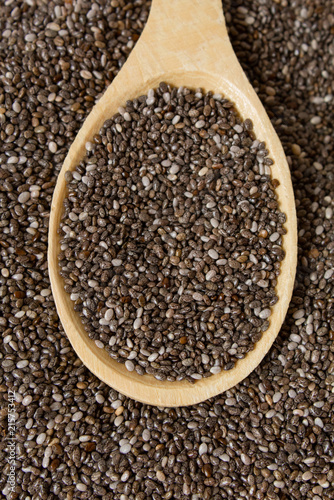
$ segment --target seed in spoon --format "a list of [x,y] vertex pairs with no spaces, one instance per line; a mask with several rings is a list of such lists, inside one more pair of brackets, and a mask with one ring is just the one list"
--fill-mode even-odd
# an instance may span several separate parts
[[271,161],[264,143],[255,138],[249,118],[243,122],[230,101],[220,96],[162,84],[159,88],[126,104],[117,114],[107,121],[86,150],[86,155],[73,174],[66,177],[70,195],[64,201],[65,211],[61,224],[62,238],[59,259],[61,274],[65,279],[65,291],[78,298],[74,303],[89,337],[103,343],[110,356],[125,365],[128,370],[151,374],[160,380],[188,380],[192,382],[233,368],[238,360],[246,356],[268,327],[272,307],[277,301],[275,287],[284,253],[282,246],[285,216],[279,209],[275,188],[277,182],[271,178]]

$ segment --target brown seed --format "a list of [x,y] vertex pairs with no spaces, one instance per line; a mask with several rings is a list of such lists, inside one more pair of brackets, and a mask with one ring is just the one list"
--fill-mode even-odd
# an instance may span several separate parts
[[84,447],[86,452],[91,452],[95,450],[96,446],[94,442],[90,442],[86,443]]
[[59,459],[55,459],[51,462],[50,467],[50,469],[53,471],[57,469],[58,468],[60,464],[60,460]]
[[210,478],[212,475],[212,468],[210,464],[204,464],[203,469],[202,467],[202,472],[204,473],[206,477]]

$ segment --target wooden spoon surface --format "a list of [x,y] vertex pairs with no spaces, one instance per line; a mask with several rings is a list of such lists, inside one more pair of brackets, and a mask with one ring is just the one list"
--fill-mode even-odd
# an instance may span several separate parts
[[[292,293],[296,269],[297,251],[297,230],[294,198],[288,165],[280,142],[261,103],[246,77],[235,55],[228,37],[220,0],[153,0],[150,14],[146,27],[124,66],[89,115],[72,145],[62,167],[53,196],[50,219],[48,258],[51,285],[58,313],[65,331],[74,349],[84,364],[98,377],[110,386],[129,397],[148,404],[169,407],[195,404],[214,396],[234,386],[246,377],[256,368],[270,348],[280,329],[288,308]],[[149,89],[158,87],[161,81],[180,87],[201,88],[205,91],[220,92],[235,104],[242,118],[251,118],[256,136],[265,143],[274,162],[272,176],[281,182],[277,190],[281,211],[287,215],[287,233],[283,238],[283,247],[287,255],[281,265],[281,271],[276,289],[279,299],[272,311],[269,328],[255,347],[244,359],[238,361],[234,369],[197,381],[193,386],[187,381],[174,382],[158,381],[151,375],[140,376],[135,372],[130,372],[121,364],[111,358],[104,349],[99,349],[83,328],[79,315],[75,312],[69,295],[65,293],[63,280],[60,276],[57,257],[60,251],[60,239],[58,231],[63,210],[63,202],[67,192],[64,175],[67,170],[74,170],[85,154],[85,144],[99,131],[105,120],[112,117],[125,102],[147,93]]]

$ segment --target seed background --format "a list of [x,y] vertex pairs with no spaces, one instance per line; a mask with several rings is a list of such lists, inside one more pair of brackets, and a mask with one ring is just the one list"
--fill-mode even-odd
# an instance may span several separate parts
[[[334,262],[333,199],[334,194],[333,107],[334,6],[329,1],[225,1],[224,8],[232,43],[241,63],[261,99],[281,139],[290,164],[295,191],[299,229],[299,255],[296,284],[290,309],[279,337],[260,367],[239,386],[198,406],[176,409],[150,407],[124,397],[98,381],[80,362],[70,346],[56,314],[47,273],[47,230],[51,199],[58,172],[72,142],[89,110],[120,69],[146,22],[150,3],[142,1],[56,2],[6,0],[0,5],[0,162],[1,326],[0,413],[3,436],[0,444],[1,488],[7,498],[145,500],[246,498],[267,499],[334,499],[334,373],[333,266]],[[6,432],[8,389],[16,389],[17,413],[16,496],[4,490],[8,474]]]

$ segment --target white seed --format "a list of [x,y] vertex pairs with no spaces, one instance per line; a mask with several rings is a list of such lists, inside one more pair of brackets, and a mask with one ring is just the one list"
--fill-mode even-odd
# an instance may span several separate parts
[[20,113],[21,109],[21,106],[18,101],[14,101],[14,102],[12,106],[13,111],[16,113]]
[[120,452],[121,454],[125,454],[129,453],[131,449],[131,445],[130,444],[126,444],[120,447]]
[[275,242],[276,241],[280,238],[280,234],[276,232],[272,234],[272,236],[271,234],[269,238],[271,242]]
[[259,316],[261,319],[265,319],[269,318],[271,314],[271,310],[269,309],[265,309],[260,312]]
[[299,343],[301,341],[301,337],[299,335],[295,334],[291,334],[290,336],[290,340],[293,342],[295,342]]
[[203,298],[202,294],[198,293],[200,292],[195,292],[193,295],[194,300],[199,301],[201,301]]
[[148,442],[150,440],[151,436],[151,434],[149,430],[148,429],[144,429],[143,434],[142,432],[142,437],[145,442]]
[[143,307],[139,307],[141,308],[138,308],[136,314],[137,318],[143,317],[142,316],[142,315],[144,311]]
[[308,324],[306,327],[306,332],[308,335],[312,335],[314,329],[313,324]]
[[218,259],[219,256],[216,250],[212,249],[211,248],[208,252],[208,254],[211,258],[215,260]]
[[312,472],[308,471],[307,471],[303,473],[302,478],[305,482],[306,481],[310,480],[313,476]]
[[34,41],[36,39],[36,35],[34,33],[30,33],[26,35],[24,39],[26,42],[30,42],[30,43]]
[[310,123],[314,125],[320,124],[321,122],[321,117],[317,116],[315,116],[311,118]]
[[245,454],[241,454],[241,458],[242,462],[246,465],[250,465],[252,461],[250,457],[249,456]]
[[216,272],[215,270],[211,270],[205,274],[207,275],[205,276],[207,281],[210,281],[215,275],[216,277]]
[[133,327],[135,330],[140,328],[142,326],[142,322],[143,323],[141,318],[136,318],[136,319],[133,324]]
[[26,406],[30,405],[30,404],[32,401],[32,396],[30,395],[28,395],[24,397],[22,401],[22,405]]
[[195,123],[195,127],[197,128],[201,128],[205,126],[205,121],[203,120],[199,120]]
[[123,261],[120,259],[113,259],[112,262],[113,266],[118,267],[122,265]]
[[154,352],[156,353],[153,353],[147,358],[148,362],[153,362],[158,358],[159,354],[160,353]]
[[324,275],[324,279],[328,280],[329,279],[333,276],[334,272],[334,270],[333,269],[329,269],[331,270],[326,271]]
[[77,482],[76,487],[79,491],[84,492],[87,490],[87,486],[83,483],[78,483]]
[[113,318],[114,314],[114,313],[113,309],[108,309],[105,313],[104,317],[107,322],[108,320],[108,322]]
[[73,212],[70,212],[69,214],[69,218],[74,222],[76,222],[78,219],[78,215]]
[[46,433],[42,433],[37,436],[36,443],[40,445],[43,444],[46,438]]
[[75,421],[79,421],[82,418],[83,414],[83,412],[79,411],[75,412],[72,416],[72,421],[77,422]]
[[88,286],[94,288],[98,286],[99,284],[99,282],[95,280],[88,280]]
[[142,178],[142,182],[145,187],[146,187],[150,185],[150,181],[148,177],[146,176],[145,176]]
[[26,191],[24,192],[22,192],[18,197],[18,202],[21,203],[26,203],[30,198],[30,192]]
[[318,416],[317,419],[316,417],[314,421],[315,425],[316,425],[321,428],[325,427],[324,426],[323,422]]
[[325,211],[325,216],[327,219],[331,219],[333,215],[333,209],[331,207],[327,207]]
[[270,419],[271,418],[276,415],[276,411],[273,409],[270,410],[265,414],[266,418]]
[[170,169],[169,172],[169,173],[173,175],[178,173],[180,169],[179,165],[175,164],[173,164]]
[[20,361],[16,364],[16,365],[18,369],[21,369],[27,366],[28,366],[29,363],[28,360],[22,360]]
[[53,141],[51,141],[48,146],[49,149],[51,153],[56,153],[58,148],[57,144]]
[[298,319],[302,318],[305,314],[305,310],[304,309],[300,309],[293,313],[293,317],[294,319]]
[[105,399],[102,394],[97,394],[95,397],[95,398],[97,402],[97,403],[101,404],[104,403]]
[[303,462],[308,465],[315,462],[316,458],[315,460],[315,457],[309,457],[305,459],[304,458]]
[[201,355],[203,365],[207,365],[209,363],[210,359],[208,355],[206,354],[202,354],[202,357]]
[[158,481],[165,481],[166,477],[164,473],[162,471],[158,470],[156,473],[156,477]]
[[130,477],[130,473],[129,471],[125,471],[122,475],[121,477],[121,481],[124,482],[128,481],[129,477]]
[[135,367],[132,361],[128,360],[125,362],[125,366],[127,370],[131,372],[133,371]]
[[120,407],[122,405],[122,401],[120,400],[117,400],[113,401],[112,405],[111,403],[112,408],[116,409]]
[[200,456],[207,453],[208,448],[206,443],[202,443],[199,448],[199,451],[198,452]]
[[114,421],[114,425],[117,427],[124,421],[124,417],[121,415],[120,415],[116,417]]
[[238,124],[233,127],[235,131],[239,134],[243,132],[243,127],[240,125]]
[[276,392],[273,397],[273,403],[277,403],[282,397],[282,393],[280,392]]
[[90,71],[86,70],[82,70],[81,72],[80,70],[80,76],[85,79],[91,79],[93,75],[92,74]]
[[208,173],[208,169],[207,167],[203,167],[198,173],[199,176],[203,176],[206,175],[207,171]]

